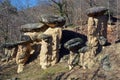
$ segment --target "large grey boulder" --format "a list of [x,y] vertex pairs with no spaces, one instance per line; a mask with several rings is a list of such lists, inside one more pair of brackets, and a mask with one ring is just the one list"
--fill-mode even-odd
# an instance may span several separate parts
[[49,26],[42,24],[44,23],[28,23],[30,24],[26,24],[21,26],[21,30],[19,31],[24,32],[44,32],[48,27]]
[[72,51],[76,50],[80,48],[84,45],[84,41],[80,38],[74,38],[68,41],[64,44],[64,47],[71,51]]
[[93,7],[86,10],[86,12],[87,16],[91,17],[103,15],[108,9],[102,6],[98,7]]
[[57,15],[51,15],[45,14],[47,15],[41,15],[41,22],[45,24],[56,24],[58,26],[63,26],[64,25],[66,21],[65,17],[64,17]]

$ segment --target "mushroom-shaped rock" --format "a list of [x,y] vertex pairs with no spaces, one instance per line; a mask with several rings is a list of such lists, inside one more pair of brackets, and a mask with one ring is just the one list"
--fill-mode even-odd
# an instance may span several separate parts
[[21,28],[21,32],[44,32],[48,27],[49,26],[42,24],[44,23],[30,23],[28,24],[22,25]]
[[42,15],[41,18],[41,22],[45,24],[54,24],[58,26],[63,26],[64,25],[66,21],[65,17],[60,16],[56,15]]
[[108,9],[104,7],[100,6],[101,7],[93,7],[86,10],[87,15],[90,17],[99,16],[104,14]]
[[84,43],[84,41],[80,38],[74,38],[70,40],[65,43],[64,46],[66,48],[69,50],[73,51],[78,49],[82,47]]
[[52,36],[44,34],[41,34],[37,36],[37,41],[40,41],[42,39],[46,41],[49,41],[47,40],[52,39]]

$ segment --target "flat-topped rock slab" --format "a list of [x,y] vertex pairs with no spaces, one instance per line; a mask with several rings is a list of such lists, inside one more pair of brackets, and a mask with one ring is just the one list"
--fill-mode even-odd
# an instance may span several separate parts
[[81,38],[75,38],[71,39],[64,44],[64,47],[68,49],[69,50],[73,51],[78,49],[82,47],[84,43],[83,39]]
[[65,17],[57,15],[53,15],[45,14],[46,15],[41,15],[41,22],[48,25],[49,24],[54,24],[58,26],[63,26],[64,25],[66,21]]
[[21,26],[21,30],[19,31],[24,32],[40,32],[41,30],[41,32],[47,29],[48,27],[49,26],[42,24],[44,23],[28,23],[30,24],[26,24]]
[[108,9],[102,6],[98,7],[93,7],[86,10],[86,12],[87,16],[91,17],[103,15]]

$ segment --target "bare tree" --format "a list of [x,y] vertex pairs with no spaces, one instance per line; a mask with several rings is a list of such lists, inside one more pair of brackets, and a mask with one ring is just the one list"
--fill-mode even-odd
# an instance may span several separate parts
[[1,33],[0,36],[2,40],[3,38],[3,42],[9,42],[10,40],[10,31],[11,27],[10,29],[12,22],[11,21],[12,17],[10,16],[17,14],[17,12],[15,8],[10,4],[9,0],[4,0],[4,1],[0,3],[0,16],[1,14],[0,18],[1,16],[0,21],[0,29],[1,27],[0,32]]

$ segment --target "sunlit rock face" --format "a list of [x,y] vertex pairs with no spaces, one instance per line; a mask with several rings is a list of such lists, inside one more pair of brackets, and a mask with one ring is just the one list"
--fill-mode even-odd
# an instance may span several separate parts
[[105,15],[104,14],[107,10],[106,8],[102,7],[94,7],[92,8],[91,8],[87,10],[88,20],[88,32],[87,37],[88,39],[87,46],[90,46],[91,47],[90,50],[85,53],[86,57],[85,55],[84,59],[85,57],[84,61],[83,66],[87,68],[92,68],[95,63],[95,60],[94,59],[98,53],[102,50],[101,47],[102,49],[101,45],[105,45],[103,44],[107,41],[104,42],[103,40],[104,39],[100,37],[103,36],[105,39],[104,40],[107,39],[107,19]]
[[48,26],[50,27],[42,34],[46,35],[51,36],[51,40],[50,38],[46,40],[47,39],[42,39],[41,45],[40,58],[40,62],[41,68],[45,69],[50,66],[55,65],[58,61],[59,57],[59,53],[60,43],[62,35],[62,27],[65,23],[65,21],[64,17],[59,16],[55,15],[42,15],[41,18],[41,22],[47,25]]

